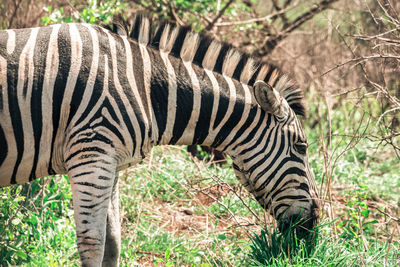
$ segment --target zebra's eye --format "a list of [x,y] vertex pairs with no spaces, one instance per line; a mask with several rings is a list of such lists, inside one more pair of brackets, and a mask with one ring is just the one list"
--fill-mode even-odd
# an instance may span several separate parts
[[295,150],[299,153],[304,155],[305,153],[306,155],[307,147],[308,147],[307,143],[296,143],[294,146]]

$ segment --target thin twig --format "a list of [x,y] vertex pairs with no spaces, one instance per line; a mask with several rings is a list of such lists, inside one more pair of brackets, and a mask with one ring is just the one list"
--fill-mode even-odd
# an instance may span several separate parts
[[374,208],[379,212],[382,214],[386,215],[387,216],[392,220],[398,223],[400,223],[400,218],[397,218],[391,215],[386,212],[381,210],[377,207],[372,207]]
[[312,8],[306,12],[299,16],[292,22],[283,27],[281,31],[273,36],[268,36],[264,41],[263,48],[256,52],[258,56],[264,56],[270,53],[278,44],[281,41],[285,38],[292,32],[321,12],[330,7],[330,5],[339,0],[323,0],[317,4]]
[[18,10],[20,6],[23,1],[21,0],[17,2],[15,2],[15,8],[13,13],[8,24],[8,28],[11,28],[13,23],[13,21],[16,16]]
[[224,13],[227,8],[232,4],[234,0],[229,0],[229,2],[221,9],[217,15],[212,21],[212,22],[208,24],[205,28],[205,31],[210,31],[213,27],[214,25],[220,18]]
[[213,181],[215,179],[216,182],[227,188],[237,196],[242,203],[252,214],[257,220],[258,221],[260,221],[260,219],[256,213],[255,215],[255,213],[250,207],[237,192],[237,190],[235,190],[227,183],[222,181],[219,177],[215,175],[215,176],[212,177]]
[[288,11],[294,8],[295,7],[291,7],[289,8],[281,9],[281,10],[272,14],[270,14],[266,16],[256,18],[245,20],[240,21],[224,22],[215,23],[215,26],[218,27],[234,26],[238,25],[247,24],[258,22],[260,22],[267,21],[276,17],[287,12]]
[[332,71],[344,66],[350,63],[356,62],[356,65],[364,62],[368,60],[375,59],[393,59],[400,60],[400,56],[392,55],[385,55],[377,54],[379,55],[366,56],[362,56],[355,58],[354,58],[347,60],[346,61],[336,65],[336,66],[329,69],[320,75],[319,78],[323,77],[324,76]]

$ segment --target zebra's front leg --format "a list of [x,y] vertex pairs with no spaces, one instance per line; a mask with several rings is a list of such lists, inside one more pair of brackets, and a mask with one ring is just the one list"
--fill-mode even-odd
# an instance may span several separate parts
[[89,159],[82,157],[77,157],[77,161],[70,161],[68,173],[70,180],[73,194],[74,214],[76,225],[77,241],[78,249],[83,266],[102,266],[106,236],[106,231],[107,215],[112,197],[112,193],[114,185],[116,166],[111,158],[105,158],[103,154],[100,160],[97,156],[97,160]]
[[105,248],[103,262],[102,264],[104,267],[109,266],[118,266],[118,261],[120,252],[121,234],[120,230],[119,207],[119,197],[118,180],[118,176],[116,176],[115,181],[114,187],[112,192],[110,204],[107,213],[106,236]]

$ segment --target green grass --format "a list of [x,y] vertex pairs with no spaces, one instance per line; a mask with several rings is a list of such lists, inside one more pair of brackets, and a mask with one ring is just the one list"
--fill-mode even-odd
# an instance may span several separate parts
[[331,236],[328,231],[330,227],[327,225],[319,227],[319,235],[311,240],[306,240],[298,238],[291,233],[282,233],[263,231],[252,238],[251,252],[248,261],[251,266],[354,266],[397,266],[399,262],[399,250],[400,248],[399,243],[395,244],[390,244],[387,242],[374,241],[367,244],[353,239],[336,238]]

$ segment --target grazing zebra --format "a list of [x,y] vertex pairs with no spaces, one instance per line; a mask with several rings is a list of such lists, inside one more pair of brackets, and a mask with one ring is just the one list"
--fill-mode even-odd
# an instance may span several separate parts
[[240,181],[271,214],[285,223],[300,215],[304,218],[306,227],[311,227],[318,218],[318,205],[315,182],[309,168],[306,152],[307,147],[306,136],[296,115],[304,112],[301,92],[288,78],[272,65],[260,62],[234,49],[228,44],[218,42],[209,37],[190,32],[189,28],[176,26],[168,22],[162,23],[152,35],[151,19],[138,14],[129,33],[119,24],[114,24],[113,30],[87,24],[65,24],[36,28],[0,31],[0,186],[25,183],[39,177],[56,174],[68,174],[72,188],[78,248],[83,266],[117,266],[120,249],[120,229],[118,207],[118,180],[116,172],[141,161],[154,145],[172,144],[185,145],[198,144],[213,147],[232,156],[235,173]]

